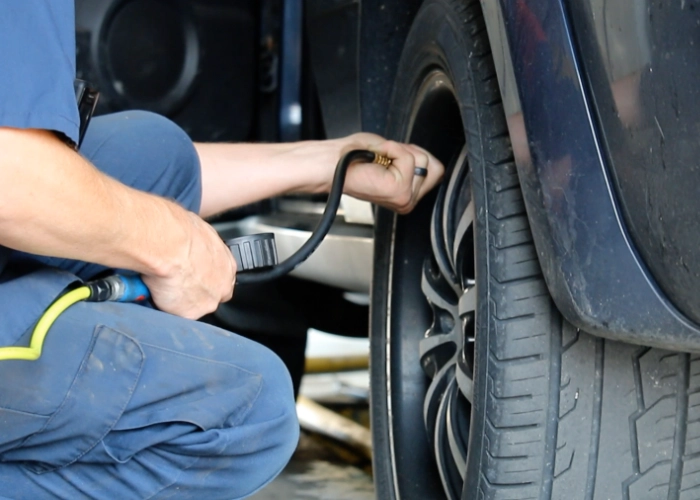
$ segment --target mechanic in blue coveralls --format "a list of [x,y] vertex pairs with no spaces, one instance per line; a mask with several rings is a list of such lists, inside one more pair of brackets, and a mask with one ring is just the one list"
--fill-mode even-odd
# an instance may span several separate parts
[[[73,86],[75,71],[73,0],[5,0],[0,5],[0,255],[0,345],[26,345],[32,327],[48,305],[71,283],[111,268],[140,272],[159,311],[134,304],[80,302],[60,316],[50,331],[38,361],[0,360],[0,497],[16,499],[77,498],[242,498],[263,487],[283,468],[297,445],[298,429],[290,379],[282,362],[263,346],[195,320],[232,297],[236,262],[213,228],[201,217],[283,193],[327,191],[335,165],[343,151],[356,148],[369,149],[394,159],[391,167],[359,163],[348,171],[346,193],[404,212],[410,211],[420,197],[439,181],[443,168],[437,160],[417,147],[390,142],[369,133],[336,140],[269,145],[193,144],[175,124],[151,113],[127,112],[93,119],[79,153],[68,144],[77,142],[79,121]],[[428,178],[414,179],[414,166],[428,167]]]

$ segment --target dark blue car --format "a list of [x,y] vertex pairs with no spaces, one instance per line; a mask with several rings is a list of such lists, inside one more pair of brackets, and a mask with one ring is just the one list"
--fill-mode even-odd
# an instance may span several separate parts
[[[303,363],[303,339],[309,326],[352,335],[366,335],[367,302],[371,310],[371,412],[377,497],[383,500],[482,499],[700,499],[700,353],[700,296],[700,0],[77,0],[78,74],[102,89],[101,112],[139,106],[169,115],[198,140],[286,140],[339,136],[365,129],[418,144],[432,151],[448,168],[443,183],[407,217],[346,201],[329,237],[294,279],[264,290],[242,293],[213,316],[219,323],[241,333],[264,333],[288,363],[298,385]],[[306,239],[318,218],[318,199],[282,199],[221,220],[222,235],[276,231],[281,253]]]

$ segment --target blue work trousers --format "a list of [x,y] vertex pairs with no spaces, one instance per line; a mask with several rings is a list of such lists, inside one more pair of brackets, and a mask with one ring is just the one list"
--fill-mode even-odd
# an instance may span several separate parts
[[[60,316],[48,333],[42,357],[36,361],[0,361],[0,498],[36,500],[49,499],[230,499],[246,497],[263,487],[282,470],[296,447],[299,431],[289,374],[280,359],[265,347],[224,330],[134,304],[77,303]],[[129,185],[175,199],[190,210],[198,211],[201,187],[198,157],[190,141],[180,129],[165,119],[149,113],[129,112],[93,119],[81,152],[103,171]],[[33,324],[47,304],[40,303],[72,280],[85,279],[105,269],[88,263],[15,254],[13,266],[29,270],[0,285],[0,322],[18,330],[14,345],[27,345]]]

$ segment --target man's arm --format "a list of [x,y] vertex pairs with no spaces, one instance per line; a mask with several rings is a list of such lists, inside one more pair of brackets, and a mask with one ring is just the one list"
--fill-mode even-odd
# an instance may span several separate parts
[[[213,228],[198,216],[165,199],[132,189],[103,174],[46,130],[0,128],[0,227],[0,245],[36,254],[82,260],[141,273],[157,306],[162,310],[188,318],[196,318],[214,310],[219,303],[231,298],[235,276],[235,262],[230,252]],[[410,211],[420,198],[440,180],[444,169],[439,161],[418,147],[389,141],[372,134],[357,134],[344,139],[275,145],[198,144],[197,148],[202,164],[203,187],[202,216],[268,197],[290,192],[327,192],[339,155],[352,149],[370,149],[394,160],[389,168],[374,164],[355,164],[347,174],[345,192],[404,213]],[[428,177],[414,176],[414,166],[427,167]]]
[[129,269],[142,273],[157,305],[163,310],[186,317],[194,318],[214,310],[219,303],[231,297],[235,275],[235,262],[227,248],[212,228],[198,217],[167,200],[132,189],[101,173],[78,154],[67,147],[50,132],[31,129],[0,128],[0,244],[30,253],[83,260],[111,267]]
[[[201,162],[203,191],[200,213],[203,217],[270,197],[293,193],[323,193],[330,189],[336,165],[342,154],[354,149],[368,149],[392,159],[392,165],[388,168],[375,164],[358,164],[351,166],[347,173],[344,192],[358,198],[376,203],[401,213],[408,213],[421,198],[439,182],[444,172],[444,166],[428,152],[414,145],[395,143],[375,134],[360,133],[342,138],[329,140],[274,144],[195,144]],[[414,177],[415,166],[428,169],[427,177]]]

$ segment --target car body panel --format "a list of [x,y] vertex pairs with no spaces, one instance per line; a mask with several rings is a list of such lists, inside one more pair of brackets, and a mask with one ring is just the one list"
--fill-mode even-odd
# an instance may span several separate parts
[[658,287],[638,253],[626,228],[605,156],[604,146],[598,134],[593,105],[586,90],[565,5],[560,1],[540,2],[518,0],[512,2],[500,1],[502,28],[513,56],[511,60],[521,109],[510,107],[508,120],[524,196],[543,271],[555,303],[570,322],[594,334],[625,341],[678,349],[697,349],[700,345],[700,330],[679,312]]
[[636,247],[660,287],[681,311],[696,322],[700,321],[700,260],[698,254],[700,239],[700,161],[700,87],[696,84],[700,78],[700,4],[695,1],[674,2],[579,0],[566,0],[580,58],[580,64],[591,98],[600,137],[605,149],[624,218]]

